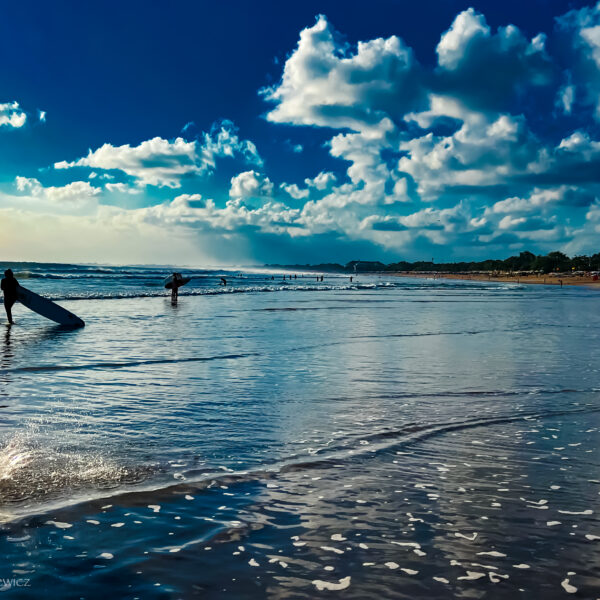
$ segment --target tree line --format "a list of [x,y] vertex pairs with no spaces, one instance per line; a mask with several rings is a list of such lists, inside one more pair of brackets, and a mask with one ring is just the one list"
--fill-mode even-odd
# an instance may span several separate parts
[[570,257],[563,253],[557,251],[544,255],[537,255],[527,251],[503,260],[488,259],[483,261],[440,263],[432,261],[400,261],[388,264],[377,261],[352,261],[344,265],[336,263],[325,263],[314,265],[265,265],[272,268],[284,268],[290,270],[304,271],[309,270],[338,273],[395,272],[401,271],[416,272],[474,272],[478,271],[493,272],[535,272],[544,273],[581,271],[585,272],[594,271],[600,271],[600,253]]

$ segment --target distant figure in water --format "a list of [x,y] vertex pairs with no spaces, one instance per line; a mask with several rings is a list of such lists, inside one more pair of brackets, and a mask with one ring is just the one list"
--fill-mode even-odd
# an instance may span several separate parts
[[294,279],[296,280],[297,279],[297,275],[295,273],[294,275]]
[[4,295],[4,305],[9,323],[12,324],[14,323],[12,316],[12,307],[17,299],[17,290],[19,285],[11,269],[7,269],[4,273],[5,277],[1,281],[0,285]]
[[283,276],[283,280],[285,281],[286,280],[286,276],[284,274]]
[[226,278],[224,277],[220,277],[220,281],[221,279],[220,285],[226,286],[227,284]]
[[273,277],[272,275],[271,280],[274,280],[274,276]]
[[350,276],[350,282],[354,281],[353,280],[353,276]]
[[172,304],[176,304],[178,299],[178,288],[182,285],[181,283],[182,277],[181,273],[173,273],[173,279],[171,291],[171,300]]

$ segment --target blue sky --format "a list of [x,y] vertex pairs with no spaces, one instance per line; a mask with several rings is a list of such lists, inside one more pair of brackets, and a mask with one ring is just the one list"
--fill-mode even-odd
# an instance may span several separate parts
[[571,254],[600,251],[600,4],[549,0],[486,2],[373,0],[367,4],[347,1],[185,3],[15,3],[4,8],[0,28],[0,255],[7,260],[40,260],[200,264],[300,263],[325,261],[422,259],[449,260],[507,256],[525,250],[541,253],[559,249]]

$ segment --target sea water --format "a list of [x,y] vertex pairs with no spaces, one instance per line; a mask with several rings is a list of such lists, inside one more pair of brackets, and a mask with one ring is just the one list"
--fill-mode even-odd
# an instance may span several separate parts
[[86,598],[430,598],[599,597],[600,548],[600,361],[598,291],[582,288],[371,276],[300,275],[291,281],[280,272],[192,270],[175,306],[161,282],[174,268],[25,265],[11,265],[22,285],[57,301],[86,321],[84,330],[63,329],[16,304],[14,326],[0,330],[0,587],[9,597]]

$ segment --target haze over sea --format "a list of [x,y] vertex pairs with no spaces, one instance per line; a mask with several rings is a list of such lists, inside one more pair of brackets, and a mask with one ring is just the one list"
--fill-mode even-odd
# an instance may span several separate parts
[[[2,328],[0,376],[0,551],[3,557],[0,580],[10,597],[106,598],[105,585],[113,598],[416,598],[522,598],[598,597],[600,478],[600,350],[596,290],[395,277],[326,275],[323,283],[308,273],[284,284],[281,273],[188,270],[192,278],[173,307],[161,281],[174,268],[11,265],[22,285],[55,300],[87,321],[83,330],[61,329],[16,304],[16,326]],[[220,276],[228,277],[227,288],[218,285]],[[29,582],[19,587],[7,580],[18,579]]]

